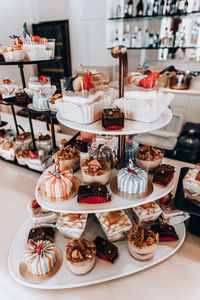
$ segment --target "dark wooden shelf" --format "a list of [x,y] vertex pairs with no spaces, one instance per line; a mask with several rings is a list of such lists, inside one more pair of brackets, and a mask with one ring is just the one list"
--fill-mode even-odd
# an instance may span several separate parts
[[58,58],[56,57],[53,59],[45,60],[29,61],[24,61],[8,62],[0,62],[0,65],[21,65],[36,64],[49,63],[49,62],[53,63],[51,62],[56,62],[62,59],[59,56]]

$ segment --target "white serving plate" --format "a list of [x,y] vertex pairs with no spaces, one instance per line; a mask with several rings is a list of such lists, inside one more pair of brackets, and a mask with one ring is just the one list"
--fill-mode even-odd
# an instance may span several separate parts
[[166,125],[170,122],[172,117],[172,113],[170,109],[169,108],[165,108],[165,109],[161,116],[155,121],[150,123],[135,121],[125,119],[124,122],[124,126],[125,127],[120,130],[107,130],[102,127],[102,122],[103,121],[99,120],[93,123],[86,125],[81,124],[69,121],[63,118],[59,112],[56,114],[57,120],[65,126],[66,126],[75,130],[88,132],[91,133],[113,135],[121,135],[136,134],[143,133],[155,130],[161,128]]
[[[112,193],[110,202],[103,203],[99,204],[81,204],[77,202],[77,196],[69,200],[64,201],[60,202],[51,202],[40,196],[39,191],[38,193],[38,188],[44,179],[44,173],[54,166],[49,167],[40,177],[37,183],[35,191],[35,197],[40,205],[47,210],[66,213],[94,213],[102,211],[108,211],[124,209],[147,203],[158,199],[164,196],[169,193],[173,189],[175,180],[173,179],[167,187],[161,187],[157,185],[153,185],[154,187],[152,194],[145,198],[137,199],[122,198],[121,196],[116,195]],[[73,174],[79,178],[83,184],[80,170]],[[110,181],[117,173],[116,169],[112,171]]]
[[[174,226],[179,237],[179,241],[160,243],[157,248],[154,256],[151,260],[144,262],[138,261],[132,258],[128,251],[127,244],[127,238],[126,240],[115,243],[119,250],[119,256],[113,265],[112,264],[96,258],[96,263],[92,271],[87,274],[80,276],[74,275],[69,271],[65,257],[65,251],[68,240],[62,236],[59,232],[56,233],[55,242],[63,254],[63,263],[59,271],[52,277],[46,281],[39,283],[34,283],[26,281],[19,273],[19,265],[21,261],[26,244],[28,234],[32,224],[29,216],[21,226],[17,232],[12,244],[9,254],[8,263],[9,271],[12,277],[19,283],[28,287],[40,289],[54,289],[73,288],[95,284],[123,277],[135,273],[153,266],[172,256],[180,247],[183,243],[185,238],[185,228],[184,223]],[[94,222],[92,217],[90,218],[87,223],[86,229],[83,237],[93,240],[98,235],[104,236],[99,224]]]

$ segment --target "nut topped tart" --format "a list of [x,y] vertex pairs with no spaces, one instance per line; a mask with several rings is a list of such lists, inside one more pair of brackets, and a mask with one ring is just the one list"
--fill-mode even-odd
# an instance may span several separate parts
[[129,166],[121,169],[118,173],[117,178],[117,185],[118,189],[120,192],[124,192],[130,194],[139,194],[145,192],[147,188],[147,179],[148,177],[147,172],[139,168],[134,166],[132,160],[129,160]]
[[115,211],[98,213],[97,212],[96,216],[106,236],[110,242],[121,240],[125,238],[127,232],[131,229],[132,225],[132,224],[127,214],[122,210],[117,210],[119,211]]
[[27,149],[22,149],[24,150],[19,150],[16,154],[16,156],[18,164],[22,165],[26,165],[27,160],[29,157],[29,150]]
[[75,238],[80,238],[85,228],[87,220],[87,214],[76,214],[66,213],[68,214],[61,213],[57,219],[56,226],[59,231],[65,236],[72,239]]
[[83,162],[81,164],[81,170],[83,181],[87,183],[96,183],[105,184],[109,181],[110,171],[110,164],[104,159],[94,159],[91,157],[84,159]]
[[151,230],[139,227],[135,224],[133,229],[129,232],[127,236],[128,238],[128,249],[130,253],[135,259],[140,260],[142,261],[151,259],[153,256],[159,240],[159,235],[157,232],[156,234]]
[[151,170],[157,167],[161,164],[163,156],[163,152],[159,149],[152,147],[148,145],[145,145],[141,147],[136,151],[136,165],[141,168],[147,170]]
[[60,165],[60,169],[62,170],[71,169],[74,171],[78,170],[80,166],[80,152],[77,148],[69,146],[66,147],[61,149],[55,153],[54,158],[55,162],[57,162],[58,161]]
[[66,257],[68,265],[69,268],[71,272],[75,274],[80,275],[84,274],[90,271],[93,267],[95,263],[96,251],[96,245],[92,242],[84,238],[79,238],[81,239],[74,239],[67,244],[66,251]]

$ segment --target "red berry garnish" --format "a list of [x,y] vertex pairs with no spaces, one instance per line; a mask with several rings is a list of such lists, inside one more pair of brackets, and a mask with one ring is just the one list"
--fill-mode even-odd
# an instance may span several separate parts
[[32,208],[36,208],[40,207],[40,206],[37,201],[36,198],[32,203]]
[[37,153],[33,152],[34,151],[29,150],[29,155],[31,159],[33,159],[37,158],[38,154],[37,156]]

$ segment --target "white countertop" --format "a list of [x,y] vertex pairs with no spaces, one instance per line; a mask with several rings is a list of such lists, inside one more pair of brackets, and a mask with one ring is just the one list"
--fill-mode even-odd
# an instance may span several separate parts
[[[200,238],[187,234],[186,240],[181,248],[171,257],[167,260],[151,268],[136,274],[119,279],[104,283],[81,288],[60,290],[40,290],[24,287],[13,280],[8,271],[7,263],[9,250],[13,239],[20,225],[28,216],[27,205],[34,197],[34,191],[36,183],[40,175],[30,170],[27,170],[10,164],[6,162],[0,161],[0,172],[1,176],[0,187],[1,210],[0,211],[1,236],[0,251],[0,297],[2,300],[7,299],[26,299],[30,300],[35,299],[57,299],[55,298],[72,300],[85,299],[89,300],[92,299],[135,299],[166,299],[200,299],[199,285],[200,271]],[[188,164],[167,159],[166,161],[176,166],[176,178],[178,175],[178,169],[184,166],[188,166]]]

